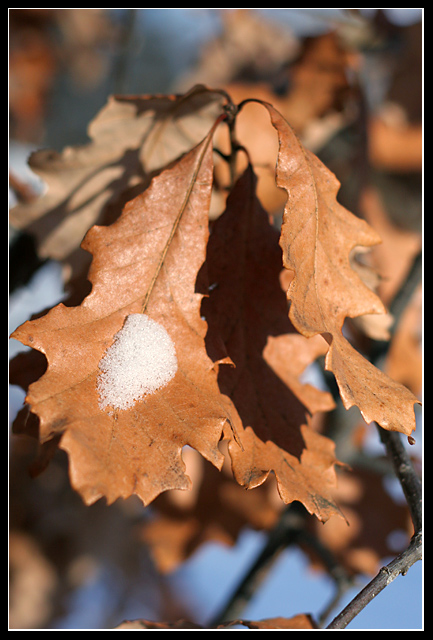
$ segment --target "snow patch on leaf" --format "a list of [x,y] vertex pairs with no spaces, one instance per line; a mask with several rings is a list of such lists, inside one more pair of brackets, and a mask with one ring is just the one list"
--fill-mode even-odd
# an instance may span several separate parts
[[128,409],[145,396],[165,387],[176,374],[178,366],[174,344],[169,334],[163,326],[145,314],[131,314],[126,319],[124,326],[116,335],[113,344],[108,348],[99,364],[100,371],[97,381],[97,387],[99,395],[99,407],[103,410],[109,406],[115,409]]

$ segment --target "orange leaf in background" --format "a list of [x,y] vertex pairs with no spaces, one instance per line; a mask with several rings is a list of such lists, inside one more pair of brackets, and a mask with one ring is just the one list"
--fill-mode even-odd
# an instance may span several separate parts
[[327,169],[316,156],[304,148],[288,123],[270,104],[262,103],[269,111],[272,123],[278,133],[280,145],[277,168],[277,184],[289,193],[284,215],[280,243],[283,250],[284,266],[295,273],[288,291],[290,302],[290,318],[299,332],[308,337],[321,333],[330,344],[326,359],[326,368],[335,374],[343,403],[346,408],[356,405],[367,423],[375,421],[386,429],[399,431],[408,435],[415,429],[414,404],[419,401],[411,392],[376,368],[355,350],[341,333],[345,318],[385,312],[382,302],[362,281],[350,264],[350,253],[358,246],[370,247],[381,241],[372,228],[364,221],[354,216],[337,202],[337,195],[340,185],[334,174]]
[[[320,353],[320,349],[298,360],[292,338],[309,342],[294,331],[287,314],[287,301],[279,281],[281,269],[281,250],[278,244],[278,231],[270,225],[268,216],[255,196],[256,178],[250,166],[234,187],[228,199],[226,211],[213,225],[208,245],[207,264],[211,294],[203,303],[203,311],[209,324],[208,342],[214,332],[221,337],[219,361],[228,356],[235,367],[221,365],[218,380],[222,394],[226,395],[232,425],[243,447],[238,446],[230,434],[229,452],[235,477],[242,486],[253,488],[263,483],[272,470],[276,475],[280,496],[287,503],[297,499],[322,520],[340,511],[330,498],[330,489],[335,485],[335,470],[334,443],[309,427],[310,414],[322,410],[330,410],[334,406],[331,395],[300,383],[297,377]],[[284,363],[279,357],[282,350],[291,355]]]
[[[200,317],[201,294],[195,292],[197,273],[203,263],[208,235],[208,214],[212,183],[212,130],[204,140],[178,162],[155,178],[145,192],[127,204],[120,218],[109,227],[92,227],[82,245],[94,255],[89,277],[93,286],[92,291],[78,308],[58,305],[42,318],[24,323],[11,336],[47,355],[47,373],[30,386],[26,401],[40,420],[40,438],[42,443],[62,434],[60,445],[69,455],[71,483],[89,505],[105,495],[108,502],[136,493],[146,505],[162,491],[175,488],[186,489],[190,484],[181,455],[182,446],[189,444],[220,469],[223,461],[218,445],[227,415],[219,400],[220,396],[212,363],[205,351],[206,324]],[[144,311],[166,329],[175,345],[178,367],[175,377],[163,388],[126,410],[102,410],[98,404],[97,381],[99,363],[128,315]]]
[[[413,528],[407,506],[403,503],[396,502],[391,496],[383,481],[383,476],[372,469],[354,466],[340,471],[338,478],[338,486],[335,492],[335,497],[344,512],[347,522],[335,517],[324,527],[312,520],[307,524],[325,547],[333,553],[336,560],[352,575],[374,575],[379,571],[382,559],[397,552],[392,535],[398,532],[401,543],[400,551],[408,544],[413,533]],[[311,555],[312,564],[323,568],[321,561],[315,556],[314,551],[309,552],[306,548],[306,553]]]
[[126,620],[116,627],[115,630],[140,630],[147,629],[151,630],[176,629],[201,629],[204,628],[190,621],[181,619],[174,622],[158,622],[141,619],[135,620]]
[[[273,478],[253,491],[246,491],[233,478],[228,454],[221,472],[210,465],[195,451],[189,448],[182,453],[192,484],[192,490],[188,492],[170,491],[160,495],[152,504],[155,516],[139,525],[139,536],[151,553],[152,560],[160,572],[165,574],[173,571],[188,558],[194,555],[201,545],[212,542],[233,547],[246,527],[260,531],[268,530],[275,525],[284,506],[278,495],[275,483]],[[225,442],[220,445],[225,453]]]
[[293,630],[300,629],[318,629],[319,627],[310,614],[299,614],[290,618],[278,617],[265,619],[257,621],[241,620],[235,621],[245,626],[246,626],[250,629],[259,629],[263,630],[270,629],[289,629]]
[[[237,625],[241,625],[250,629],[262,630],[271,629],[318,629],[317,625],[310,614],[299,614],[289,618],[278,617],[255,621],[238,619],[219,625],[215,629],[230,629]],[[127,620],[123,622],[114,629],[119,630],[124,630],[157,629],[161,630],[166,629],[201,629],[206,630],[206,627],[202,627],[191,621],[182,619],[175,622],[157,622],[141,619],[135,620]]]

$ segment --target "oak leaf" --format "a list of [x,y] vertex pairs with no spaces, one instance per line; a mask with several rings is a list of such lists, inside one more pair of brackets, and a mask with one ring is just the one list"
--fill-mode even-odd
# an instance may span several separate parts
[[[277,617],[256,621],[240,619],[229,621],[218,626],[216,629],[230,629],[237,625],[241,625],[250,629],[262,630],[271,629],[290,629],[294,630],[299,629],[318,629],[318,626],[310,614],[299,614],[289,618]],[[124,630],[157,629],[161,630],[166,629],[201,629],[206,630],[206,628],[188,620],[181,619],[174,622],[157,622],[141,619],[135,620],[126,620],[116,627],[115,630]]]
[[201,626],[188,620],[181,619],[174,622],[158,622],[142,619],[135,620],[124,620],[121,624],[114,628],[114,630],[140,630],[147,629],[151,630],[186,629],[204,629]]
[[[226,397],[233,430],[241,443],[241,448],[229,432],[229,450],[235,477],[242,486],[253,488],[263,483],[271,471],[275,473],[280,495],[286,503],[299,499],[310,512],[325,520],[339,509],[331,499],[331,488],[335,483],[335,465],[334,443],[310,428],[311,413],[331,409],[334,405],[330,394],[300,384],[297,376],[321,351],[310,352],[299,365],[294,356],[297,347],[291,340],[309,342],[296,332],[288,318],[286,297],[279,282],[282,263],[281,249],[278,245],[279,233],[270,223],[255,194],[257,180],[250,166],[234,187],[228,199],[226,210],[213,225],[207,252],[207,268],[210,285],[209,298],[203,301],[203,311],[209,323],[208,341],[215,332],[221,339],[219,357],[221,363],[227,358],[236,366],[221,364],[218,379],[221,391]],[[280,353],[284,348],[291,359],[281,362]]]
[[239,623],[251,629],[257,629],[261,630],[272,629],[289,629],[293,630],[300,629],[319,629],[318,625],[310,614],[302,613],[304,614],[298,614],[290,618],[278,617],[265,619],[257,621],[245,620],[240,620],[232,622],[231,624]]
[[[94,226],[85,237],[82,246],[94,256],[88,278],[92,283],[92,290],[79,307],[56,306],[44,317],[24,323],[11,336],[45,354],[48,361],[47,371],[38,381],[30,385],[26,401],[40,420],[40,441],[45,442],[61,435],[60,445],[69,455],[71,483],[89,505],[104,495],[109,503],[136,493],[146,505],[162,491],[175,488],[186,489],[190,484],[181,455],[182,447],[188,444],[219,468],[224,461],[218,445],[227,414],[219,399],[220,395],[212,362],[205,352],[206,323],[200,317],[201,294],[195,292],[197,273],[204,261],[208,232],[208,213],[212,184],[212,130],[201,143],[153,180],[149,188],[126,205],[120,218],[109,227]],[[162,390],[147,396],[128,410],[109,411],[100,408],[97,388],[98,364],[129,315],[143,312],[163,326],[175,344],[178,366],[177,374]]]
[[308,338],[320,333],[330,344],[326,359],[326,368],[334,373],[345,408],[357,405],[367,423],[375,421],[384,428],[399,431],[408,435],[415,429],[414,404],[420,402],[408,389],[392,380],[363,357],[344,337],[342,331],[344,320],[368,314],[385,313],[385,308],[379,298],[362,281],[350,264],[350,254],[357,246],[370,247],[381,241],[374,230],[363,220],[356,217],[337,202],[337,195],[340,184],[333,173],[326,168],[316,156],[304,148],[288,123],[270,104],[262,103],[268,110],[273,124],[279,135],[279,150],[277,168],[277,184],[289,193],[284,215],[280,242],[283,252],[284,266],[295,273],[287,294],[290,301],[290,318],[297,330]]

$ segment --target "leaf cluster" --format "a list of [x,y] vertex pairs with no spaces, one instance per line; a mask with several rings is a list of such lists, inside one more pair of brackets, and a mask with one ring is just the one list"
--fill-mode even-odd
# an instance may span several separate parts
[[[325,355],[325,368],[334,374],[344,407],[357,406],[366,422],[377,422],[382,428],[410,435],[415,427],[415,395],[371,364],[342,334],[345,319],[386,313],[382,303],[353,266],[353,253],[380,242],[375,230],[338,203],[339,182],[317,157],[303,146],[288,122],[270,103],[255,100],[268,114],[280,145],[276,162],[276,184],[288,193],[281,230],[277,230],[257,198],[257,179],[251,162],[239,175],[239,158],[249,153],[236,142],[236,125],[250,99],[236,105],[227,93],[198,85],[184,95],[113,97],[89,126],[90,144],[65,150],[60,154],[44,151],[32,155],[30,165],[48,184],[44,196],[16,207],[11,213],[12,223],[34,233],[41,256],[63,260],[80,282],[87,272],[88,254],[92,261],[87,276],[92,288],[77,307],[59,304],[42,317],[26,322],[11,335],[46,356],[47,370],[27,388],[26,406],[38,421],[38,434],[45,460],[57,446],[68,452],[71,483],[89,505],[104,496],[109,503],[136,493],[146,506],[163,491],[191,488],[181,451],[188,445],[221,470],[224,460],[219,443],[226,440],[233,476],[240,485],[252,490],[274,473],[283,502],[298,500],[322,521],[341,511],[333,499],[336,460],[334,443],[313,427],[312,415],[333,408],[331,395],[302,382],[299,375],[319,356]],[[99,364],[129,315],[143,312],[164,327],[174,343],[178,360],[177,374],[163,389],[141,398],[128,410],[100,409],[97,387]],[[222,213],[209,220],[216,199],[215,162],[229,164],[231,178]],[[225,127],[230,141],[230,154],[216,154],[215,137]],[[33,424],[27,411],[25,431]]]

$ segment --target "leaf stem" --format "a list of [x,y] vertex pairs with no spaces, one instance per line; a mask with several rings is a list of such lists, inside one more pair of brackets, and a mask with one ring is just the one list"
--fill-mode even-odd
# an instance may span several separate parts
[[221,114],[216,120],[209,132],[202,142],[203,146],[183,200],[170,231],[167,241],[161,253],[160,258],[145,296],[140,313],[146,313],[149,300],[161,270],[174,237],[178,229],[184,212],[187,206],[197,179],[203,161],[214,134],[217,127],[225,118],[225,114]]

